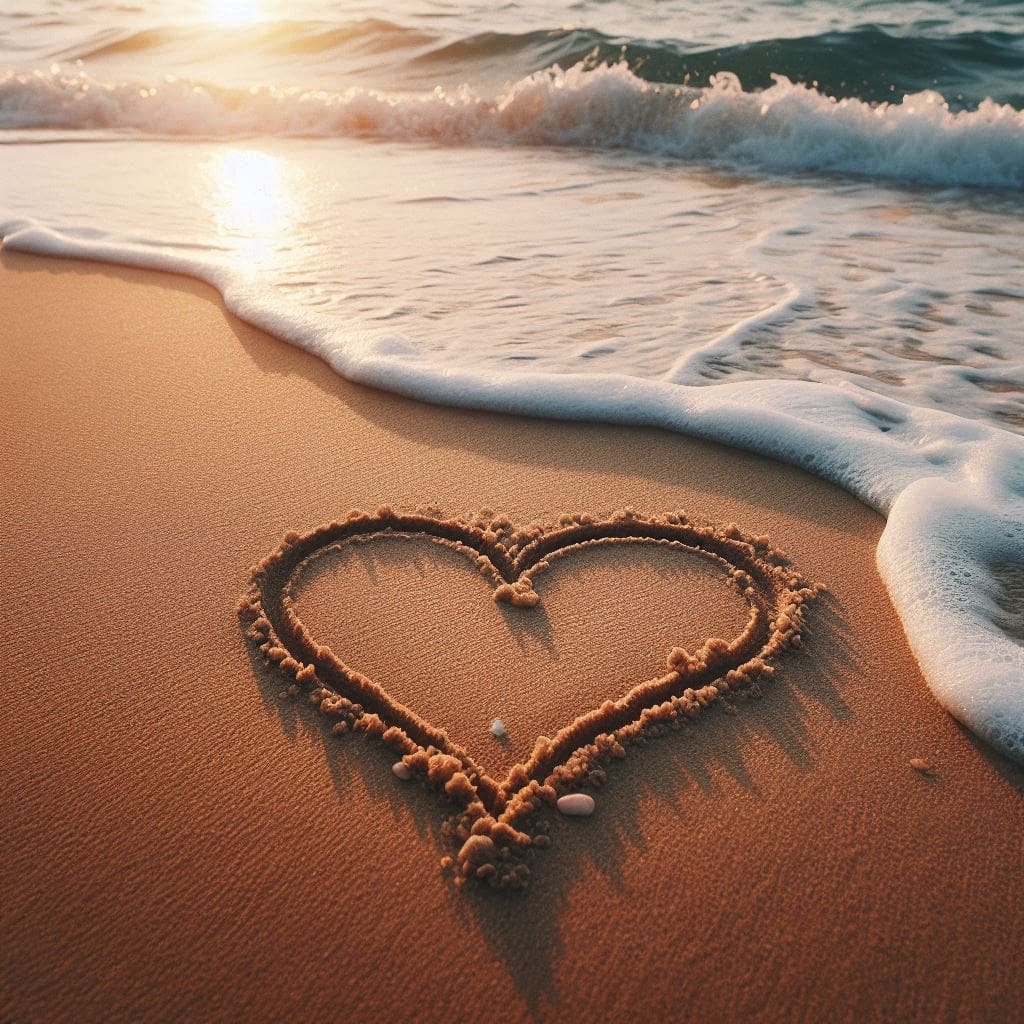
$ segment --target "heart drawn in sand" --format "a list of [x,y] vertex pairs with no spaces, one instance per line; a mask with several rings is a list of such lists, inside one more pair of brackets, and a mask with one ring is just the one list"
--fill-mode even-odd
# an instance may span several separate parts
[[[759,680],[774,673],[771,661],[789,647],[800,646],[806,604],[818,589],[803,583],[764,537],[745,537],[733,524],[722,529],[690,522],[685,515],[641,516],[629,510],[607,518],[563,515],[557,525],[513,530],[510,522],[487,511],[468,521],[422,512],[403,514],[383,506],[373,514],[356,512],[304,535],[288,533],[279,547],[253,568],[251,587],[238,606],[248,635],[265,658],[293,680],[291,691],[307,690],[323,714],[337,719],[332,731],[338,736],[353,729],[378,738],[402,755],[403,775],[420,774],[429,785],[443,790],[459,809],[446,821],[445,832],[457,848],[456,858],[445,858],[460,883],[470,877],[505,887],[526,885],[530,850],[548,845],[539,811],[565,794],[604,777],[603,765],[626,756],[626,748],[644,735],[665,731],[724,697],[757,692]],[[523,608],[525,614],[541,600],[534,582],[555,561],[599,545],[663,545],[713,560],[749,606],[748,622],[732,640],[710,638],[695,653],[676,647],[668,652],[664,674],[637,682],[625,693],[585,711],[550,737],[539,737],[526,761],[513,765],[504,778],[492,778],[463,747],[313,637],[295,611],[293,584],[318,557],[347,543],[397,535],[424,538],[457,551],[494,586],[493,598]]]

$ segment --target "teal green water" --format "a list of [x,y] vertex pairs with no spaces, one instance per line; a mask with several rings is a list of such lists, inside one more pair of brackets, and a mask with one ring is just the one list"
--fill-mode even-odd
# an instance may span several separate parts
[[[331,88],[354,80],[424,88],[459,81],[475,87],[517,78],[556,64],[625,60],[636,74],[649,81],[706,85],[715,72],[732,71],[749,90],[768,86],[774,73],[816,87],[827,95],[881,101],[924,90],[936,90],[955,108],[973,108],[986,97],[1019,108],[1024,104],[1024,4],[952,0],[840,3],[833,0],[704,3],[585,0],[574,4],[401,2],[382,8],[367,3],[283,2],[279,0],[195,0],[177,5],[101,2],[84,7],[53,0],[37,3],[21,0],[0,12],[0,66],[23,68],[78,60],[113,70],[144,65],[155,76],[172,72],[207,81],[260,76],[267,82],[313,84]],[[13,102],[8,96],[0,107],[0,119]]]

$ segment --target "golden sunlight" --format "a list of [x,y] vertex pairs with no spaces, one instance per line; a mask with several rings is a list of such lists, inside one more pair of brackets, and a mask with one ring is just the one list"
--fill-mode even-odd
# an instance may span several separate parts
[[209,21],[219,25],[242,25],[254,22],[262,15],[263,0],[207,0],[207,17]]
[[293,228],[299,213],[296,191],[292,186],[296,171],[285,161],[260,150],[232,148],[218,151],[211,155],[203,172],[208,185],[206,197],[215,224],[225,244],[253,262],[264,262]]

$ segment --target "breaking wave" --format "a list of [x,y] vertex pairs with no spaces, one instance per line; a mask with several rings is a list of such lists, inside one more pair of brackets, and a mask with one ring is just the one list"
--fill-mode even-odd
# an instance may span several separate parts
[[479,145],[567,146],[601,150],[624,149],[658,157],[766,173],[837,173],[941,187],[1024,188],[1024,111],[986,99],[974,110],[954,111],[937,91],[909,94],[898,102],[872,104],[859,99],[838,99],[778,75],[763,91],[745,91],[735,74],[724,72],[712,76],[707,87],[655,85],[639,77],[623,62],[595,67],[583,61],[566,70],[557,66],[525,77],[493,99],[466,87],[422,93],[391,94],[358,87],[343,92],[266,86],[230,88],[170,77],[151,82],[103,82],[81,69],[60,67],[0,76],[0,129],[104,130],[178,136],[245,136],[360,137],[429,142],[446,146]]

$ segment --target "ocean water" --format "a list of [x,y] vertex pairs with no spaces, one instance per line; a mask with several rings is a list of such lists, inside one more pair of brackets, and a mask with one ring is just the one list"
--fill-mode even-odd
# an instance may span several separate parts
[[657,425],[746,447],[802,466],[842,485],[887,516],[878,564],[930,686],[948,711],[1010,756],[1024,761],[1024,625],[1013,589],[1024,565],[1024,4],[978,0],[768,0],[713,3],[586,0],[568,4],[403,0],[386,8],[311,0],[189,0],[172,8],[150,2],[13,0],[0,11],[0,232],[7,247],[189,272],[214,284],[237,314],[319,355],[344,376],[433,401],[529,414]]

